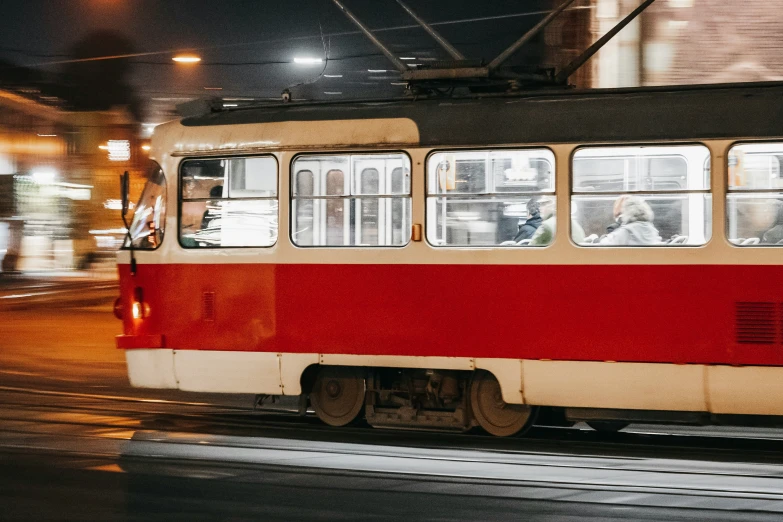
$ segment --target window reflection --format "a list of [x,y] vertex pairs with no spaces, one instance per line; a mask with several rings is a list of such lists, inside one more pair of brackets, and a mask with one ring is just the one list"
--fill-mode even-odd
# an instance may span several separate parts
[[165,175],[157,163],[151,162],[153,164],[149,171],[148,178],[138,203],[135,208],[129,231],[130,238],[134,248],[141,249],[156,249],[162,242],[165,230],[166,206],[167,198],[166,191],[167,187]]
[[709,150],[701,145],[680,146],[618,147],[582,148],[575,152],[572,165],[573,193],[571,198],[572,226],[572,239],[575,243],[591,246],[663,246],[704,245],[711,237],[711,195],[709,191]]
[[[292,212],[292,241],[299,246],[401,246],[409,242],[411,226],[410,162],[407,156],[402,154],[356,154],[352,155],[300,155],[292,164],[292,176],[298,181],[293,185]],[[304,176],[313,182],[307,187],[299,181]]]
[[277,162],[273,156],[192,160],[184,161],[181,168],[181,182],[180,243],[186,247],[263,247],[272,245],[277,241],[278,225],[277,177]]
[[[433,246],[544,246],[550,244],[554,237],[555,208],[554,201],[554,154],[546,149],[441,152],[430,155],[427,165],[427,239]],[[541,228],[535,242],[532,235]]]
[[783,160],[783,143],[758,143],[754,144],[738,144],[729,150],[729,191],[726,202],[727,230],[728,238],[731,243],[738,246],[783,246],[783,178],[781,178],[781,164]]

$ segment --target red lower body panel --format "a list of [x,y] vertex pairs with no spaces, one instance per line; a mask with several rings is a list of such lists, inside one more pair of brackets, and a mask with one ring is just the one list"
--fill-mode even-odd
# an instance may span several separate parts
[[[669,265],[627,266],[405,265],[181,264],[177,265],[139,265],[137,275],[131,278],[127,264],[120,267],[125,336],[157,336],[166,348],[212,350],[506,358],[753,365],[783,365],[783,266]],[[137,286],[141,288],[150,316],[134,321],[127,312]]]

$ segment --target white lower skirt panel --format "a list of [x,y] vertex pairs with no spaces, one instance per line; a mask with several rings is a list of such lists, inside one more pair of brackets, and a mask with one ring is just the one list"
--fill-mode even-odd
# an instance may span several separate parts
[[524,399],[527,403],[539,405],[571,407],[686,411],[707,411],[703,365],[678,365],[672,364],[523,360]]
[[141,388],[174,389],[179,387],[174,372],[174,360],[173,349],[131,349],[124,351],[128,368],[129,379],[131,386]]
[[309,353],[224,352],[200,350],[136,349],[125,351],[132,386],[152,388],[177,388],[188,391],[298,395],[301,391],[300,379],[303,371],[312,364],[464,370],[485,369],[495,375],[500,384],[504,400],[509,403],[570,407],[686,411],[707,411],[718,414],[748,414],[783,415],[783,367],[743,367],[641,363],[631,363],[442,357],[341,355]]
[[180,389],[187,391],[228,393],[247,393],[281,395],[283,391],[280,375],[280,354],[264,352],[231,352],[188,350],[176,350],[174,354],[175,370]]
[[736,413],[760,415],[783,415],[783,368],[777,367],[756,367],[709,366],[707,370],[707,386],[710,402],[710,411],[717,414],[732,414]]

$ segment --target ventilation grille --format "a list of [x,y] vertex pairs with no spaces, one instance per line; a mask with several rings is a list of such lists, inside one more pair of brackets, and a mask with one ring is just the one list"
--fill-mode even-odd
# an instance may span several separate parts
[[736,307],[736,339],[738,343],[751,344],[775,344],[779,339],[779,332],[782,326],[780,308],[777,303],[767,302],[737,302]]
[[202,319],[206,321],[215,321],[215,292],[203,292],[202,297]]

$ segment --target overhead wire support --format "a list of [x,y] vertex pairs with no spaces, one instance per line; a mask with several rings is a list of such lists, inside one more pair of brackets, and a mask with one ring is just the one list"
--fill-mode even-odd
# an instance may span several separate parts
[[656,0],[646,0],[593,44],[579,56],[570,63],[555,76],[555,83],[565,83],[572,74],[577,70],[607,43],[613,37],[640,14],[650,5]]
[[394,65],[400,73],[405,73],[409,68],[391,52],[381,41],[377,39],[369,29],[349,10],[338,0],[332,0],[335,5],[358,27],[373,44],[380,49],[383,53]]
[[401,0],[396,0],[399,5],[418,23],[420,24],[425,31],[433,37],[454,60],[463,60],[466,58],[434,29],[425,21],[421,18],[408,6]]
[[529,41],[551,22],[554,18],[571,5],[576,0],[566,0],[561,5],[550,13],[520,38],[500,54],[488,64],[487,68],[490,72],[496,69],[516,52],[522,46]]

